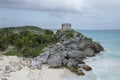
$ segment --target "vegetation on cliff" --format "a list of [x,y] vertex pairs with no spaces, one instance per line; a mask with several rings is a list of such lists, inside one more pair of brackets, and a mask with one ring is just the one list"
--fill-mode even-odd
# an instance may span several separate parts
[[[86,40],[90,42],[92,42],[92,39],[84,36],[84,35],[80,33],[75,31],[76,30],[61,30],[63,29],[57,30],[57,32],[55,33],[51,30],[47,29],[43,29],[35,26],[20,26],[22,27],[17,27],[1,28],[0,31],[0,51],[3,51],[7,49],[11,46],[13,46],[13,49],[3,55],[14,55],[28,57],[35,57],[39,55],[39,54],[43,52],[43,48],[47,46],[48,45],[53,44],[57,42],[62,42],[72,38],[80,37],[82,39]],[[100,50],[95,50],[96,52]],[[94,50],[94,47],[93,48]]]
[[[90,57],[94,56],[98,53],[104,50],[104,48],[98,43],[92,40],[92,38],[89,38],[78,32],[72,29],[65,30],[63,29],[59,29],[55,34],[53,31],[46,29],[39,28],[35,26],[22,26],[24,27],[19,27],[1,28],[0,31],[0,51],[9,51],[3,54],[7,56],[17,55],[15,56],[32,57],[36,57],[31,59],[33,59],[31,66],[32,66],[39,69],[42,67],[42,64],[48,64],[50,68],[51,67],[54,68],[65,67],[72,71],[73,72],[77,73],[79,75],[85,75],[84,70],[89,71],[93,69],[90,66],[86,65],[84,61],[83,61],[86,57]],[[9,50],[9,47],[11,47],[13,48]]]
[[58,40],[53,31],[46,29],[42,29],[38,27],[34,26],[24,26],[20,27],[16,27],[2,28],[0,30],[0,51],[4,51],[5,50],[10,46],[14,46],[15,48],[14,50],[13,48],[12,54],[11,51],[6,53],[6,55],[9,55],[10,53],[10,55],[15,53],[15,54],[19,55],[19,54],[26,57],[31,56],[31,57],[35,57],[39,55],[39,54],[43,52],[42,49],[48,45],[49,44],[57,42]]
[[90,38],[85,36],[81,33],[74,30],[64,30],[66,31],[62,30],[57,30],[56,35],[57,38],[63,41],[67,40],[71,38],[80,37],[86,39],[84,40],[92,41],[92,38]]

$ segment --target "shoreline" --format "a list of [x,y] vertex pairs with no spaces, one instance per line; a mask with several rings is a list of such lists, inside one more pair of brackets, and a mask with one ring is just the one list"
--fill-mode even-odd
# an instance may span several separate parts
[[[85,76],[90,76],[87,74],[93,74],[89,72],[91,72],[92,68],[83,61],[85,59],[88,57],[90,57],[94,56],[104,50],[103,46],[98,42],[93,41],[93,39],[88,37],[84,35],[80,32],[78,32],[73,29],[72,30],[71,24],[66,23],[61,25],[61,29],[58,29],[56,33],[54,35],[54,32],[48,29],[48,30],[40,28],[38,28],[34,26],[32,26],[33,29],[27,27],[29,26],[25,26],[18,28],[9,28],[6,30],[11,31],[11,34],[7,36],[4,37],[3,35],[1,35],[3,38],[3,42],[8,38],[6,37],[10,37],[12,39],[10,35],[18,35],[14,37],[16,38],[16,39],[9,41],[8,39],[4,44],[10,43],[9,44],[9,46],[2,45],[3,50],[9,50],[9,47],[11,47],[10,51],[4,54],[4,55],[9,56],[15,55],[18,56],[24,56],[20,58],[13,56],[15,57],[7,57],[3,56],[3,69],[1,69],[5,74],[7,73],[11,77],[10,73],[16,72],[14,76],[18,75],[17,74],[17,71],[20,71],[21,76],[25,77],[25,79],[28,78],[29,74],[28,73],[33,76],[35,74],[35,79],[42,74],[44,74],[40,77],[44,80],[54,80],[53,79],[55,75],[57,76],[56,80],[61,80],[66,79],[67,76],[70,78],[72,74],[73,75],[79,75],[79,80],[86,80]],[[70,75],[69,75],[65,76],[67,72],[70,72],[71,70],[71,72]],[[34,72],[33,68],[37,69],[35,71],[37,71],[34,74]],[[49,68],[46,66],[43,65],[46,64],[51,68]],[[66,69],[60,69],[64,67],[68,68]],[[50,69],[52,68],[61,68],[59,69]],[[59,76],[64,75],[64,78],[63,78]],[[16,30],[18,30],[18,33],[15,33]],[[5,35],[5,31],[2,33]],[[28,76],[23,75],[24,73]],[[70,71],[65,71],[69,69]],[[24,35],[22,34],[20,33],[24,33]],[[33,32],[36,31],[36,33]],[[36,74],[36,73],[37,72],[39,73]],[[73,78],[75,76],[71,77]],[[37,28],[38,30],[35,29]],[[12,43],[15,42],[14,44]],[[12,59],[14,58],[15,60]],[[95,79],[90,79],[93,80]],[[25,71],[24,69],[25,67]],[[44,78],[45,75],[45,79]]]
[[98,55],[95,56],[97,57],[93,57],[85,60],[85,62],[93,68],[93,72],[96,74],[97,80],[115,80],[113,79],[118,80],[120,79],[119,73],[120,75],[119,65],[120,67],[120,60],[119,60],[112,58],[108,57],[108,55],[102,55],[106,53],[102,53]]
[[[21,60],[23,59],[15,56],[8,56],[10,57],[6,56],[3,56],[3,59],[0,60],[0,75],[1,79],[0,80],[6,79],[9,80],[17,80],[15,79],[20,80],[56,80],[54,79],[61,80],[74,80],[72,79],[79,80],[86,80],[91,78],[92,80],[96,80],[94,76],[94,73],[92,71],[88,72],[84,72],[86,73],[86,75],[82,76],[79,76],[69,70],[65,68],[56,69],[48,68],[48,65],[44,65],[43,64],[42,69],[33,69],[28,67],[28,66],[21,64],[22,62],[26,64],[24,61]],[[22,66],[21,70],[17,70],[12,72],[6,73],[5,70],[5,66],[7,66],[11,63],[13,63],[11,62],[20,64],[20,66]],[[94,77],[91,77],[92,76]]]

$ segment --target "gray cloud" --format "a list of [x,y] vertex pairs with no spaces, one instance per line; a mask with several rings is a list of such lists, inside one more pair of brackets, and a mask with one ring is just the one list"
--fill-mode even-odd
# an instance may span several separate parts
[[0,18],[1,21],[8,20],[5,18]]
[[0,7],[15,8],[30,9],[35,10],[50,11],[64,11],[62,12],[66,11],[75,12],[73,11],[78,12],[83,11],[88,9],[90,8],[90,4],[87,2],[90,0],[0,0]]
[[[0,10],[2,10],[0,14],[4,15],[3,17],[7,18],[6,22],[2,23],[2,24],[6,25],[6,23],[10,25],[10,24],[12,25],[16,23],[16,25],[19,24],[30,24],[32,23],[36,25],[36,24],[40,25],[43,24],[43,26],[50,26],[48,25],[54,26],[58,26],[58,24],[65,22],[69,22],[78,28],[79,28],[80,25],[80,28],[87,29],[96,29],[117,28],[115,29],[119,28],[120,30],[120,0],[0,0],[0,8],[3,8]],[[24,19],[19,18],[18,13],[22,16],[25,14]],[[14,20],[12,20],[13,18],[14,15],[16,19]],[[32,16],[25,15],[26,14],[31,14]],[[25,20],[23,21],[19,21],[17,22],[18,18],[19,20]],[[6,14],[4,13],[8,12],[11,14]],[[8,9],[10,8],[16,8],[14,9]],[[21,9],[21,10],[17,10],[18,8]],[[38,11],[33,11],[33,10],[37,10]],[[26,10],[22,10],[23,9],[27,9]],[[6,9],[6,10],[4,9],[5,7]],[[31,11],[26,11],[29,10]],[[41,11],[43,12],[38,12]],[[16,13],[18,14],[13,14]],[[39,19],[37,18],[40,17]],[[29,20],[27,19],[30,18]],[[38,20],[37,22],[35,21]],[[37,16],[36,14],[37,12]],[[27,12],[24,12],[25,11]],[[8,18],[9,17],[11,18]],[[34,21],[36,22],[33,22]]]

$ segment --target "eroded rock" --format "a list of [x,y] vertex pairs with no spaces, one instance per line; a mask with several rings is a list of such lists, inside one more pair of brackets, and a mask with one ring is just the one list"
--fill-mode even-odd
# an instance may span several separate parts
[[86,65],[85,64],[83,61],[86,57],[95,56],[96,54],[97,53],[103,50],[104,50],[102,46],[98,43],[91,41],[87,40],[83,37],[75,37],[73,38],[72,38],[62,42],[63,43],[57,43],[54,45],[51,46],[53,47],[49,47],[43,50],[45,51],[45,52],[36,58],[35,59],[34,63],[36,64],[34,65],[33,66],[37,68],[41,68],[42,64],[46,64],[45,63],[49,65],[49,66],[54,68],[63,67],[63,66],[66,67],[73,72],[74,72],[79,75],[85,75],[82,69],[87,70],[85,71],[89,71],[93,69],[90,66]]
[[56,53],[54,54],[49,56],[47,63],[50,67],[55,67],[53,68],[60,67],[62,66],[62,58],[60,54]]
[[6,78],[1,78],[1,80],[9,80]]
[[77,75],[85,75],[85,74],[82,70],[78,70],[77,73]]
[[83,67],[82,68],[87,71],[89,71],[93,69],[89,66],[85,64],[81,66]]
[[90,48],[86,48],[84,51],[84,54],[89,57],[95,56],[95,54],[94,50]]

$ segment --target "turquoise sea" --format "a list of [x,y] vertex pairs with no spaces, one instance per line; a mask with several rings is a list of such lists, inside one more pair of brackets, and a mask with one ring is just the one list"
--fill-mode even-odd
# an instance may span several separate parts
[[101,43],[105,49],[105,51],[99,54],[95,57],[88,58],[84,61],[93,68],[93,71],[95,75],[97,80],[120,80],[120,30],[79,30],[79,32],[80,32],[87,36],[88,37],[94,38],[93,39],[93,40]]
[[86,59],[85,60],[86,64],[87,64],[92,67],[93,71],[92,69],[92,72],[86,72],[87,75],[85,76],[81,76],[79,77],[75,76],[71,76],[65,79],[66,80],[120,80],[120,30],[78,30],[76,31],[80,32],[86,36],[91,38],[95,41],[98,42],[104,47],[105,51],[98,54],[94,57],[89,57]]

